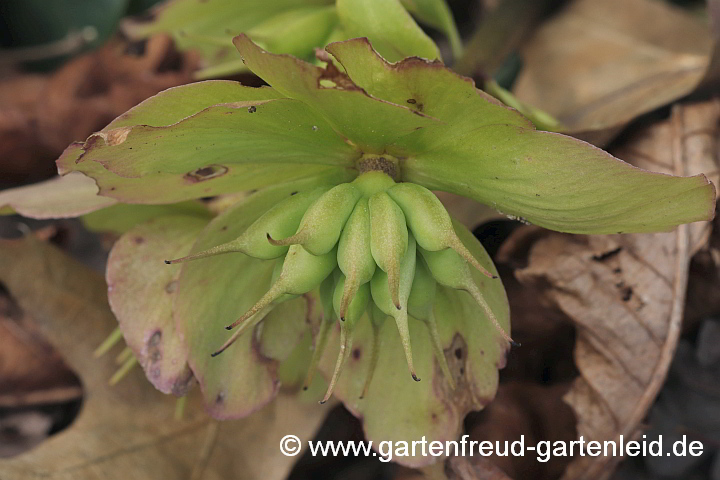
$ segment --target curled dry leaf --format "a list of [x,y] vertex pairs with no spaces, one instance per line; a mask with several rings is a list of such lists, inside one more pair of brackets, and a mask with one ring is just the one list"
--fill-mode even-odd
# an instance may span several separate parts
[[514,91],[518,98],[552,114],[566,127],[563,131],[597,144],[604,144],[617,134],[628,122],[640,115],[667,104],[694,91],[704,77],[709,67],[713,43],[708,29],[701,21],[666,3],[649,0],[611,0],[599,2],[592,0],[577,0],[537,31],[522,52],[525,65],[517,80]]
[[70,259],[53,247],[33,239],[0,242],[0,282],[7,286],[22,308],[35,318],[41,331],[64,356],[69,365],[79,375],[87,395],[78,418],[68,429],[52,437],[32,451],[0,464],[0,476],[5,480],[17,480],[36,477],[79,480],[101,478],[109,480],[135,478],[212,479],[230,478],[241,472],[249,478],[283,479],[290,469],[294,459],[280,455],[277,445],[284,435],[291,433],[306,441],[314,433],[327,411],[313,402],[303,403],[281,393],[276,401],[247,419],[219,424],[202,413],[198,396],[190,395],[184,420],[173,420],[174,398],[158,393],[137,369],[114,388],[106,385],[115,367],[111,359],[93,360],[92,353],[116,323],[107,305],[106,286],[102,277]]
[[[530,249],[528,266],[516,273],[520,281],[544,290],[544,296],[555,304],[575,322],[577,330],[575,361],[580,375],[565,398],[578,418],[577,431],[587,440],[617,440],[621,434],[627,439],[638,433],[638,424],[644,417],[663,383],[680,334],[690,255],[707,241],[707,223],[682,226],[670,233],[580,237],[549,233],[537,240]],[[689,175],[702,171],[717,176],[717,147],[714,138],[718,117],[717,103],[675,107],[669,120],[642,129],[617,148],[616,155],[638,166],[662,172]],[[579,457],[572,462],[565,473],[565,479],[596,478],[608,470],[619,458],[598,457]]]

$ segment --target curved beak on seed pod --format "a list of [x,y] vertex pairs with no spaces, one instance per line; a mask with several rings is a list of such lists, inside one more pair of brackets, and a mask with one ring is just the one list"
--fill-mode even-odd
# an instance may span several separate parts
[[428,329],[436,359],[443,373],[453,390],[455,387],[455,382],[448,365],[444,352],[442,341],[440,337],[434,313],[434,304],[437,287],[437,283],[429,271],[422,257],[418,257],[412,287],[408,301],[408,313],[413,317],[424,322]]
[[[213,358],[224,351],[230,346],[243,334],[254,327],[268,315],[276,305],[274,304],[269,304],[261,309],[256,313],[251,316],[235,330],[233,334],[218,350],[211,354]],[[275,261],[275,263],[271,279],[271,285],[275,283],[281,274],[284,262],[283,260],[279,259]],[[278,298],[276,304],[294,298],[294,295],[285,294]]]
[[439,284],[452,288],[468,292],[483,310],[496,329],[503,337],[507,341],[513,345],[517,345],[508,334],[503,329],[499,324],[496,317],[490,308],[481,292],[473,279],[467,263],[458,253],[451,249],[447,249],[434,252],[419,248],[420,253],[426,262],[431,274]]
[[453,227],[450,216],[436,195],[423,186],[411,183],[402,183],[394,186],[386,192],[394,200],[404,213],[408,226],[415,237],[419,247],[429,251],[437,251],[449,248],[453,250],[469,263],[485,275],[493,279],[497,277],[485,269],[459,239]]
[[389,291],[388,284],[389,275],[381,270],[377,270],[371,282],[371,291],[373,300],[380,310],[394,318],[401,340],[410,372],[414,380],[419,381],[414,367],[408,322],[408,313],[407,304],[415,272],[416,258],[416,243],[413,237],[409,234],[407,251],[402,258],[398,274],[399,279],[398,298],[399,309],[395,307],[395,303],[388,295]]
[[337,313],[342,321],[344,318],[349,305],[361,285],[370,282],[376,269],[376,264],[371,251],[370,218],[368,200],[362,197],[356,204],[350,216],[340,237],[338,248],[338,265],[345,277],[343,294]]
[[387,279],[390,296],[394,305],[397,309],[401,308],[399,297],[400,277],[400,269],[402,260],[408,249],[408,232],[404,214],[400,208],[389,196],[386,192],[382,191],[371,196],[369,200],[369,207],[371,231],[371,253],[378,267],[387,274]]
[[[369,284],[366,283],[358,289],[357,293],[351,301],[346,313],[345,321],[340,323],[340,349],[333,374],[327,391],[323,399],[320,403],[323,404],[329,399],[333,392],[342,371],[349,358],[352,348],[355,326],[366,310],[371,297]],[[339,310],[341,302],[343,297],[345,278],[341,277],[336,284],[333,299],[333,305],[336,311]]]
[[290,235],[296,231],[305,212],[312,203],[328,190],[327,188],[319,188],[309,192],[300,192],[285,199],[271,208],[250,225],[237,239],[195,254],[173,260],[166,260],[165,264],[173,264],[228,253],[239,252],[258,259],[270,259],[277,258],[285,254],[288,250],[288,246],[275,246],[267,242],[267,235],[271,234],[280,237]]
[[231,329],[244,322],[256,313],[279,299],[285,294],[296,295],[302,295],[319,286],[322,282],[337,267],[337,251],[334,247],[327,254],[317,256],[307,252],[301,245],[292,245],[289,250],[284,260],[280,274],[269,290],[254,306],[238,319],[226,328]]
[[306,211],[295,234],[289,237],[281,239],[274,239],[268,232],[267,239],[273,246],[301,245],[309,252],[314,255],[322,255],[328,253],[337,243],[344,226],[352,212],[355,205],[362,195],[361,191],[354,185],[350,183],[346,183],[335,186],[318,198]]

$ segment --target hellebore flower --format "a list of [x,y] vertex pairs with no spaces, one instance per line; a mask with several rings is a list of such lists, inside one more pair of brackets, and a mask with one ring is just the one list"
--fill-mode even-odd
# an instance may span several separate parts
[[[362,420],[371,440],[454,440],[468,411],[480,409],[492,399],[510,342],[509,310],[504,288],[488,255],[469,231],[451,219],[431,190],[442,190],[470,197],[502,212],[554,230],[586,234],[658,231],[713,217],[715,189],[704,176],[675,177],[637,169],[584,142],[557,134],[538,131],[520,113],[506,107],[439,63],[412,57],[390,65],[362,38],[328,45],[325,69],[286,55],[269,54],[242,35],[233,39],[246,66],[271,86],[251,89],[232,82],[211,81],[170,89],[145,101],[81,143],[72,144],[57,162],[62,180],[0,194],[0,201],[29,216],[71,216],[107,207],[108,215],[134,212],[148,219],[127,231],[113,248],[108,265],[109,299],[127,341],[156,388],[184,395],[193,378],[198,379],[209,413],[218,418],[244,417],[270,401],[280,388],[310,390],[299,395],[318,400],[332,391]],[[188,200],[258,189],[214,216],[189,205]],[[397,458],[403,463],[417,466],[435,459],[421,456]],[[315,368],[331,381],[328,392]],[[46,201],[27,198],[42,190]]]

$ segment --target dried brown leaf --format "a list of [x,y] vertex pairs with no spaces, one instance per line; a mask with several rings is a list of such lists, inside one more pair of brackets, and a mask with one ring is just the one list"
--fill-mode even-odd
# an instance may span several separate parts
[[63,355],[69,365],[79,376],[87,393],[82,411],[70,427],[29,452],[2,463],[0,473],[3,480],[15,480],[38,477],[74,480],[102,478],[107,480],[132,478],[213,479],[235,478],[240,472],[243,478],[280,479],[286,477],[294,458],[282,456],[278,448],[280,438],[291,433],[305,440],[314,433],[327,411],[313,402],[308,404],[282,394],[274,402],[252,416],[240,421],[217,423],[201,411],[198,395],[190,395],[184,421],[173,420],[174,397],[164,396],[152,388],[138,368],[117,386],[109,387],[107,383],[115,368],[111,357],[93,361],[92,352],[116,323],[107,305],[106,286],[102,277],[70,259],[53,247],[33,239],[11,241],[0,239],[0,282],[6,285],[21,307],[35,318],[41,331]]
[[165,89],[190,82],[198,61],[194,54],[179,54],[168,36],[155,36],[141,46],[142,54],[136,55],[124,52],[130,48],[137,50],[139,45],[130,46],[113,40],[99,50],[77,57],[50,75],[19,74],[0,81],[0,166],[4,182],[24,182],[46,178],[55,171],[53,162],[71,142],[88,137],[92,132],[100,130],[117,116],[149,97]]
[[603,144],[616,135],[624,125],[636,117],[691,93],[704,77],[710,63],[712,40],[707,27],[678,8],[665,3],[651,0],[577,0],[537,31],[523,50],[525,65],[517,80],[514,91],[518,98],[550,113],[567,127],[567,132],[597,144]]
[[[550,233],[543,236],[530,247],[528,266],[517,273],[521,282],[533,285],[575,322],[577,330],[575,362],[580,374],[566,398],[578,418],[577,431],[587,440],[617,440],[621,434],[627,439],[638,433],[638,424],[644,417],[663,383],[680,334],[690,255],[707,241],[707,224],[683,225],[670,233],[581,237]],[[717,170],[717,149],[708,149],[703,136],[712,137],[717,125],[717,106],[713,103],[676,107],[668,121],[646,127],[631,137],[613,153],[638,166],[661,172],[688,175],[704,172],[711,174]],[[565,472],[565,479],[597,478],[609,473],[612,465],[619,458],[579,457],[574,460]]]

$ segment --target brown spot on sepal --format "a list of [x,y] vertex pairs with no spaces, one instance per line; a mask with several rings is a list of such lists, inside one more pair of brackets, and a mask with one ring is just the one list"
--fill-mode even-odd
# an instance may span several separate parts
[[[460,333],[456,333],[449,347],[444,350],[449,369],[455,381],[458,385],[464,381],[463,376],[464,376],[465,366],[467,359],[467,351],[468,347],[466,342]],[[435,367],[439,370],[439,365]],[[441,376],[443,372],[439,371]]]
[[171,280],[165,287],[165,292],[169,294],[173,294],[176,291],[177,287],[177,280]]
[[196,183],[220,177],[228,173],[229,169],[225,166],[215,164],[200,168],[185,174],[183,178],[190,183]]
[[[155,385],[165,393],[170,393],[178,397],[186,395],[195,382],[195,378],[187,363],[181,372],[171,379],[161,379],[162,373],[162,367],[160,363],[163,357],[162,339],[163,335],[161,330],[155,330],[145,343],[144,358],[140,359],[146,373],[153,383],[159,381],[160,383]],[[168,380],[173,383],[168,385]]]
[[453,405],[462,411],[477,408],[477,398],[473,398],[472,387],[468,385],[467,376],[468,345],[462,335],[458,332],[453,337],[451,344],[444,349],[444,354],[450,372],[456,385],[455,390],[452,389],[436,358],[433,363],[432,383],[436,398],[445,398],[448,403]]
[[155,347],[159,344],[162,337],[162,332],[161,330],[157,330],[152,334],[147,343],[149,347]]

